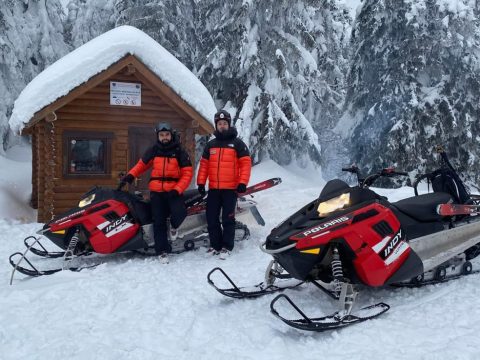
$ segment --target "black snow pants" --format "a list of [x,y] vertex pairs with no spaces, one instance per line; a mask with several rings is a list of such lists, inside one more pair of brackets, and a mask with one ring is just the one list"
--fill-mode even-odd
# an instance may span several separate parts
[[[218,251],[224,248],[231,251],[234,247],[235,225],[235,211],[237,199],[237,194],[235,190],[223,189],[210,189],[208,192],[206,211],[208,229],[211,247]],[[220,225],[220,213],[222,213],[222,222]]]
[[164,192],[157,192],[151,191],[150,197],[154,227],[154,235],[155,245],[154,245],[156,254],[160,254],[164,252],[171,252],[172,248],[168,241],[167,228],[167,219],[170,215],[170,223],[173,228],[178,228],[184,220],[187,214],[183,197],[182,195],[172,198],[168,196],[168,193]]

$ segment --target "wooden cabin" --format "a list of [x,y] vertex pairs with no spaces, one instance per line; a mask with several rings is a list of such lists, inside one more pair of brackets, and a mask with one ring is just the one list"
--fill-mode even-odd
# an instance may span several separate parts
[[[38,210],[38,222],[46,222],[76,205],[81,195],[94,186],[115,187],[120,179],[139,159],[147,148],[156,142],[154,127],[157,122],[170,122],[180,135],[181,142],[195,162],[195,134],[204,135],[213,132],[212,119],[207,119],[168,86],[138,58],[133,55],[126,55],[121,59],[37,112],[24,126],[22,133],[32,135],[32,206]],[[138,190],[147,194],[149,174],[145,174],[130,190]]]

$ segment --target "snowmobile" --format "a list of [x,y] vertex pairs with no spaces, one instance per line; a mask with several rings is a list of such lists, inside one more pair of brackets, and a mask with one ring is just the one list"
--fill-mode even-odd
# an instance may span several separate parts
[[[12,283],[15,270],[30,276],[49,275],[67,269],[75,271],[83,268],[70,266],[71,260],[92,253],[107,254],[131,251],[138,251],[146,255],[150,254],[154,244],[153,227],[150,202],[139,195],[121,191],[122,184],[116,189],[95,187],[81,197],[78,206],[50,221],[38,233],[39,237],[31,236],[24,239],[25,253],[17,252],[10,256],[9,261],[13,268],[11,279]],[[167,232],[174,253],[193,250],[201,246],[209,246],[209,241],[206,222],[206,199],[209,194],[202,195],[195,189],[185,191],[184,198],[187,210],[187,216],[182,224],[177,230],[178,234],[175,239]],[[247,188],[247,191],[238,197],[236,216],[240,218],[247,213],[251,213],[259,225],[266,225],[257,208],[252,194],[282,183],[280,178],[272,178]],[[63,258],[63,267],[54,269],[38,270],[26,256],[29,252],[45,258]],[[250,233],[248,227],[240,221],[235,222],[235,241],[247,239]],[[41,242],[41,236],[45,237],[64,251],[49,252]],[[28,267],[19,266],[24,259]]]
[[[446,281],[476,272],[469,261],[480,254],[480,195],[470,195],[441,147],[439,151],[441,162],[440,168],[422,176],[413,184],[415,196],[392,203],[369,188],[379,178],[409,175],[391,168],[387,168],[364,178],[356,166],[341,169],[357,175],[358,185],[352,187],[340,179],[328,181],[318,197],[274,228],[260,248],[273,257],[267,268],[264,281],[252,287],[238,287],[221,268],[215,268],[207,276],[208,283],[225,296],[236,298],[252,298],[296,287],[305,282],[313,284],[337,302],[339,310],[329,316],[315,317],[308,316],[288,295],[280,294],[271,301],[270,309],[273,314],[288,325],[300,329],[320,332],[344,327],[379,316],[389,310],[389,305],[382,302],[355,311],[355,301],[361,287],[406,286],[419,286]],[[288,319],[280,314],[278,308],[280,302],[299,315],[299,319]],[[425,180],[432,186],[434,192],[418,195],[418,183]],[[232,286],[223,288],[214,283],[213,274],[218,279],[222,278]]]

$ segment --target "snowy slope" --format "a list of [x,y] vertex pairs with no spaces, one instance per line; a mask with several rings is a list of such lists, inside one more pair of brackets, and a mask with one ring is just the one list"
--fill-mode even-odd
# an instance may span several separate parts
[[[10,267],[6,260],[9,254],[22,248],[22,239],[39,228],[40,224],[21,224],[5,219],[0,220],[0,277],[0,345],[1,359],[287,359],[477,359],[480,342],[480,310],[478,306],[480,275],[475,275],[445,284],[416,289],[384,289],[363,291],[359,298],[360,306],[383,300],[393,308],[380,318],[339,331],[321,334],[301,332],[287,327],[269,313],[270,296],[254,300],[232,300],[221,296],[206,283],[206,275],[214,267],[221,266],[241,285],[260,283],[269,258],[256,247],[266,236],[271,228],[305,203],[317,196],[324,182],[319,175],[309,170],[309,178],[303,177],[298,169],[284,169],[270,161],[254,167],[253,182],[279,175],[284,180],[281,185],[258,194],[259,208],[267,223],[264,228],[249,222],[253,237],[237,246],[231,259],[221,261],[208,257],[203,250],[174,256],[169,265],[161,265],[157,260],[122,256],[103,257],[105,263],[92,270],[84,270],[80,273],[66,272],[43,278],[25,279],[19,275],[13,286],[9,286]],[[335,309],[328,297],[312,286],[303,286],[299,289],[286,292],[311,315],[327,314]],[[397,191],[389,190],[380,192],[394,200],[410,195],[411,189],[405,188]]]

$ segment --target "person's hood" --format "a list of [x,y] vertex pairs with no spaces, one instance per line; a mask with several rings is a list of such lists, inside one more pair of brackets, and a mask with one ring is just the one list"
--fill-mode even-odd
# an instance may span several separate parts
[[238,135],[238,133],[235,127],[229,127],[229,129],[223,132],[219,132],[218,130],[215,130],[214,135],[217,139],[222,140],[231,140],[237,137]]

